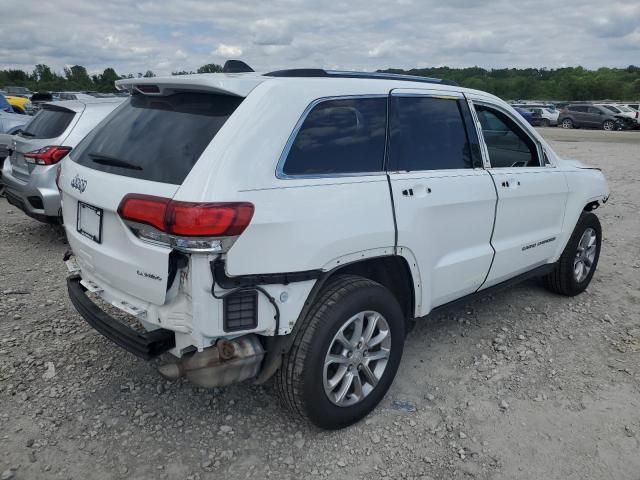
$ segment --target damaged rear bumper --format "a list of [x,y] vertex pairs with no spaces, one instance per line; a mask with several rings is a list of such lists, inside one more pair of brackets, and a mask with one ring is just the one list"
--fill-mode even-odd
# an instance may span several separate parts
[[69,296],[75,308],[85,320],[96,330],[122,348],[139,357],[148,360],[168,351],[175,347],[175,335],[173,331],[159,328],[143,334],[118,321],[99,308],[86,294],[87,290],[81,283],[81,277],[77,275],[72,275],[67,278],[67,285]]

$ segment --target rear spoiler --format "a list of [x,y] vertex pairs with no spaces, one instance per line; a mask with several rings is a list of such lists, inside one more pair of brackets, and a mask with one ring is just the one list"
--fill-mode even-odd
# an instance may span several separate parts
[[142,78],[122,79],[115,82],[115,86],[119,90],[135,91],[146,95],[159,96],[169,95],[178,92],[191,91],[208,92],[241,97],[245,97],[258,85],[267,79],[260,76],[245,76],[241,74],[198,74],[181,76]]

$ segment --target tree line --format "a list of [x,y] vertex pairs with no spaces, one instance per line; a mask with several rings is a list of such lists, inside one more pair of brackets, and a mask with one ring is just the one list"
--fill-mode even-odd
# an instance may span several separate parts
[[[507,100],[527,99],[568,100],[587,100],[600,99],[623,100],[640,100],[640,67],[632,65],[626,68],[600,68],[596,70],[589,70],[582,67],[573,67],[554,69],[535,68],[517,69],[493,69],[489,70],[478,67],[462,68],[438,67],[406,70],[398,69],[379,70],[380,72],[397,73],[441,78],[455,81],[462,86],[487,91]],[[0,88],[11,85],[28,87],[31,91],[82,91],[87,90],[103,92],[114,92],[114,81],[124,78],[155,77],[154,71],[148,71],[120,75],[112,68],[105,68],[102,73],[89,75],[85,67],[78,65],[64,68],[62,73],[55,72],[48,65],[38,64],[31,73],[16,69],[0,70]],[[195,71],[173,71],[172,75],[222,72],[222,66],[213,63],[202,66]]]
[[625,68],[600,68],[596,70],[589,70],[582,67],[573,67],[554,69],[535,68],[517,69],[495,69],[489,70],[478,67],[462,68],[438,67],[406,70],[398,69],[378,70],[384,72],[417,75],[452,80],[465,87],[486,91],[507,100],[529,99],[550,100],[594,100],[599,99],[622,100],[640,100],[640,67],[632,65]]
[[[111,67],[105,68],[103,72],[90,75],[84,66],[77,65],[69,67],[65,67],[62,73],[55,72],[48,66],[44,64],[37,64],[31,73],[16,69],[0,70],[0,88],[7,86],[24,86],[34,92],[43,91],[84,91],[115,92],[114,82],[119,79],[132,78],[141,78],[156,77],[155,73],[150,70],[133,74],[120,75]],[[222,71],[222,66],[215,64],[206,64],[194,71],[180,71],[172,72],[172,75],[178,75],[198,73],[213,73]]]

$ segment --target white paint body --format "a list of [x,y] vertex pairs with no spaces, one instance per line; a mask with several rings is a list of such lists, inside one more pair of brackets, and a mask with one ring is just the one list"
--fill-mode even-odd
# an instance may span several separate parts
[[[166,292],[168,248],[148,244],[134,236],[115,211],[126,193],[152,194],[189,202],[252,202],[256,208],[251,223],[224,256],[228,276],[321,270],[326,272],[348,263],[378,256],[399,255],[406,259],[413,277],[415,317],[426,316],[433,308],[559,259],[581,212],[589,202],[606,200],[609,193],[602,172],[560,159],[534,129],[522,121],[511,107],[491,94],[440,84],[426,85],[400,80],[322,78],[271,78],[253,74],[216,74],[199,76],[126,80],[121,82],[160,85],[161,94],[186,89],[208,90],[247,97],[213,139],[180,187],[114,175],[81,166],[65,158],[60,179],[65,219],[76,219],[78,199],[104,209],[104,241],[100,245],[77,233],[74,221],[65,222],[69,243],[77,258],[81,277],[109,302],[135,313],[149,330],[160,327],[176,331],[175,356],[191,345],[202,351],[219,338],[243,335],[249,331],[226,334],[222,327],[222,302],[211,295],[212,277],[209,264],[216,254],[191,254],[188,267],[179,272],[180,279]],[[482,148],[484,168],[287,178],[277,175],[277,165],[295,128],[309,105],[321,98],[372,95],[388,96],[392,89],[408,89],[417,95],[445,95],[466,98],[470,104],[483,103],[499,107],[519,123],[549,162],[545,167],[492,169],[486,148]],[[263,295],[259,295],[258,326],[250,332],[268,336],[290,334],[316,280],[263,286],[278,303],[281,315],[279,332],[275,332],[274,309]],[[69,184],[77,175],[86,180],[86,191],[80,193]],[[138,269],[162,277],[160,282],[135,274]],[[523,251],[523,246],[554,238],[537,248]],[[411,187],[417,194],[406,198],[399,192]],[[513,188],[496,188],[505,178]]]

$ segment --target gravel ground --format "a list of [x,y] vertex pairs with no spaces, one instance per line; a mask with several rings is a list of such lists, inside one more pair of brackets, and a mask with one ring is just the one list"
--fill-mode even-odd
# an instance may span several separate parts
[[609,180],[613,197],[599,212],[605,235],[601,260],[593,283],[585,294],[571,300],[548,293],[535,281],[481,299],[419,324],[409,338],[397,379],[382,404],[364,422],[339,432],[322,432],[290,418],[280,406],[271,387],[242,384],[222,390],[203,390],[183,382],[167,383],[157,375],[155,362],[146,363],[119,349],[91,329],[72,308],[65,290],[66,269],[61,260],[66,247],[63,230],[32,221],[0,198],[0,479],[125,479],[301,478],[514,479],[638,479],[640,470],[640,215],[640,133],[543,129],[559,153],[603,168]]

